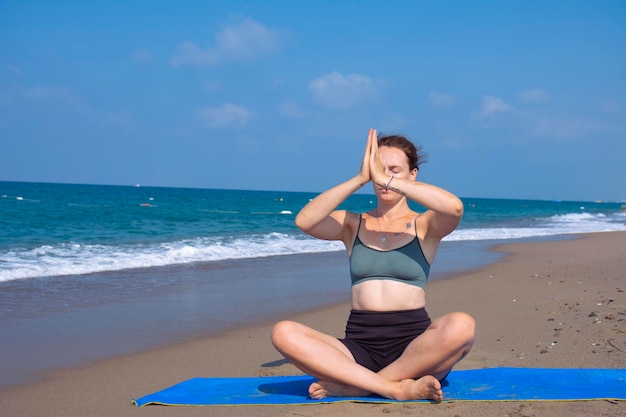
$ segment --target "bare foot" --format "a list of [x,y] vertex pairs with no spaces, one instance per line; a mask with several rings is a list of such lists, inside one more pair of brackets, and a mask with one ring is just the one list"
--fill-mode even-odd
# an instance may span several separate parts
[[394,395],[394,398],[398,400],[407,400],[428,399],[436,401],[438,403],[443,400],[443,394],[441,388],[441,383],[433,376],[428,375],[416,380],[410,379],[400,381],[398,394]]
[[358,397],[370,395],[371,393],[356,387],[328,381],[320,380],[309,385],[309,394],[312,399],[320,399],[328,397]]
[[[403,380],[397,383],[398,389],[396,393],[390,396],[391,398],[402,401],[409,400],[428,399],[433,400],[438,403],[443,400],[443,394],[441,388],[441,383],[435,377],[428,375],[416,380],[410,379]],[[312,399],[322,399],[328,397],[360,397],[369,395],[372,393],[356,387],[322,380],[312,383],[309,387],[309,394]]]

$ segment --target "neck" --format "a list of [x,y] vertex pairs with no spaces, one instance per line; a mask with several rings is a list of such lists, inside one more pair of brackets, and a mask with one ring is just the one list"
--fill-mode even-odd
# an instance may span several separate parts
[[407,203],[406,204],[406,199],[402,199],[402,200],[393,205],[389,205],[378,203],[376,210],[378,216],[386,218],[391,218],[400,217],[410,210]]

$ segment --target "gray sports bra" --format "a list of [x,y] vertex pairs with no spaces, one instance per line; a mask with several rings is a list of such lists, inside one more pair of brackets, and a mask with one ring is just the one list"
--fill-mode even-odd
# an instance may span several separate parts
[[415,224],[416,236],[412,241],[399,248],[387,251],[375,249],[367,246],[360,240],[359,234],[362,218],[361,215],[359,225],[349,260],[352,286],[368,280],[393,280],[416,286],[424,289],[427,283],[430,267],[425,257],[417,236],[417,230]]

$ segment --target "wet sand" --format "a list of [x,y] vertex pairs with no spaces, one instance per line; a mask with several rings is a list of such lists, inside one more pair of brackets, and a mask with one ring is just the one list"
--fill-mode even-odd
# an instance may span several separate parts
[[[477,341],[473,350],[459,365],[458,369],[506,366],[523,367],[583,367],[624,368],[626,358],[626,231],[584,235],[577,239],[558,241],[501,245],[495,249],[507,254],[502,260],[473,271],[429,283],[427,309],[433,318],[451,311],[465,311],[474,316],[478,323]],[[300,373],[280,357],[271,345],[269,338],[272,320],[249,327],[245,327],[131,355],[123,355],[47,374],[39,381],[0,390],[0,411],[7,416],[43,416],[47,415],[88,416],[286,416],[400,415],[423,413],[432,416],[570,416],[577,415],[620,416],[626,415],[626,404],[603,401],[573,402],[496,402],[393,405],[347,403],[305,406],[217,407],[174,407],[152,406],[136,408],[130,398],[138,397],[196,376],[294,375]],[[341,337],[350,305],[343,303],[326,308],[289,314],[285,317],[298,320]],[[315,279],[315,268],[311,268],[309,279]],[[276,258],[276,268],[281,269],[280,258]]]

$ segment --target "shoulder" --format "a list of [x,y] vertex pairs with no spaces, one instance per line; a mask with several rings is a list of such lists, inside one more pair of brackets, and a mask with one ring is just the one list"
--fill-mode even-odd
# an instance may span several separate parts
[[344,210],[336,210],[331,213],[329,217],[333,219],[335,223],[345,229],[353,229],[358,227],[361,218],[361,214]]
[[344,226],[353,229],[357,227],[361,221],[362,215],[363,214],[359,213],[343,210],[334,211],[334,215],[336,213],[337,219],[341,218]]
[[363,214],[344,210],[336,210],[332,215],[336,220],[337,222],[341,224],[343,230],[341,239],[346,245],[347,248],[350,242],[353,242],[358,232],[362,217]]
[[428,210],[420,215],[416,220],[416,226],[420,234],[423,239],[431,239],[440,240],[455,230],[459,223],[460,219],[455,217],[443,215],[432,210]]

